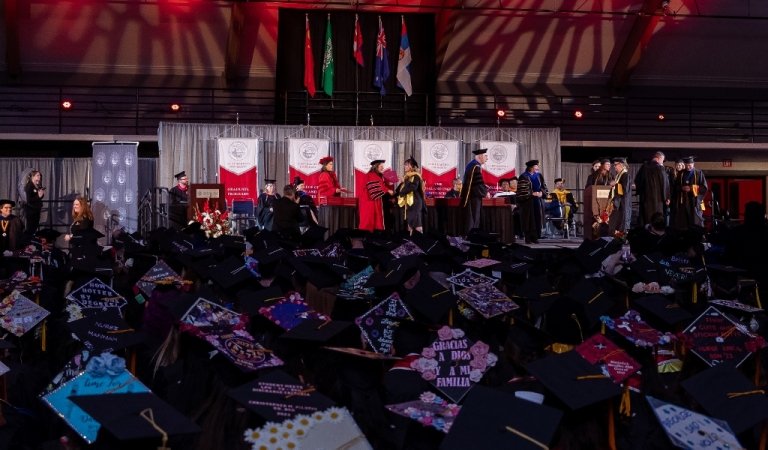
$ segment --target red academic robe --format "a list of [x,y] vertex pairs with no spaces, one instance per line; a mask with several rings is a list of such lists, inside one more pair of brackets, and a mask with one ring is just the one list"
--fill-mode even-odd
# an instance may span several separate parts
[[365,179],[366,183],[366,191],[359,196],[358,201],[359,223],[359,229],[371,231],[376,230],[384,230],[384,214],[382,197],[387,193],[388,187],[382,176],[375,171],[367,172]]
[[327,198],[332,197],[340,197],[341,193],[335,190],[341,187],[335,172],[322,170],[318,178],[318,200],[323,197]]

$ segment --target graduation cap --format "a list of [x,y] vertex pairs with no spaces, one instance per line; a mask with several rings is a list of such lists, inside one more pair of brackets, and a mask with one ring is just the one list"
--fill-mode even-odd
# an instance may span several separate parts
[[631,357],[628,353],[602,334],[598,333],[590,337],[573,349],[590,363],[602,367],[607,373],[616,383],[620,383],[635,373],[642,368],[641,364]]
[[603,283],[599,279],[591,278],[584,278],[578,282],[568,290],[566,296],[574,301],[581,306],[584,316],[588,321],[590,327],[600,323],[599,317],[607,314],[615,305],[615,297]]
[[726,421],[736,433],[740,434],[768,418],[768,397],[763,390],[758,389],[750,380],[734,367],[723,364],[703,371],[686,380],[681,383],[682,387],[701,405],[703,409],[713,417]]
[[576,250],[576,257],[579,262],[587,273],[595,273],[600,270],[602,262],[609,256],[619,251],[622,247],[622,241],[617,239],[608,240],[602,239],[584,240]]
[[182,178],[187,176],[185,171],[182,171],[174,175],[174,177],[176,180],[180,180]]
[[519,450],[538,450],[548,447],[556,432],[563,413],[549,406],[539,405],[518,398],[513,394],[507,393],[478,385],[468,395],[448,434],[440,446],[440,450],[463,450],[471,448],[503,448]]
[[371,166],[374,167],[378,165],[378,164],[382,164],[385,163],[385,160],[381,159],[375,159],[377,160],[372,160],[370,163]]
[[280,340],[297,341],[322,345],[326,345],[336,342],[346,342],[345,333],[352,326],[352,322],[335,320],[307,319],[302,321],[290,330],[280,336]]
[[261,428],[246,430],[246,441],[255,442],[263,439],[268,446],[278,444],[284,436],[288,436],[295,441],[295,448],[336,449],[372,449],[365,436],[355,422],[351,414],[345,407],[332,407],[322,411],[317,411],[309,415],[299,415],[294,418],[277,424],[271,422]]
[[477,383],[481,380],[486,371],[496,364],[498,358],[495,354],[489,351],[489,346],[481,341],[473,341],[467,338],[463,330],[444,326],[437,331],[437,339],[428,347],[424,348],[419,358],[411,363],[411,367],[420,373],[423,379],[428,381],[450,399],[455,402],[459,402],[464,395]]
[[[753,353],[748,348],[748,344],[756,338],[747,331],[745,326],[736,322],[713,306],[710,306],[683,331],[691,351],[704,361],[709,367],[725,363],[732,364],[737,367]],[[759,346],[751,345],[754,350]]]
[[394,337],[394,333],[402,321],[413,320],[412,315],[401,299],[399,295],[395,292],[383,301],[373,307],[365,313],[355,319],[355,322],[360,329],[363,337],[373,350],[379,353],[391,353]]
[[141,343],[145,338],[144,334],[132,328],[120,317],[108,312],[93,315],[67,323],[69,328],[85,346],[89,350],[94,353],[112,352],[124,348]]
[[491,284],[482,284],[476,286],[468,287],[463,289],[457,293],[458,297],[468,304],[485,318],[487,319],[519,309],[519,305],[512,300],[505,294]]
[[227,290],[233,290],[240,286],[244,285],[251,281],[255,281],[256,279],[249,269],[248,270],[242,257],[230,256],[229,258],[214,265],[201,275],[208,276],[218,285]]
[[8,331],[15,336],[21,336],[32,330],[50,314],[47,310],[43,308],[22,294],[18,291],[14,290],[0,302],[0,327]]
[[602,317],[601,319],[607,328],[620,335],[625,339],[637,347],[644,348],[650,348],[661,345],[665,345],[677,340],[676,336],[669,332],[662,332],[652,327],[642,319],[641,314],[634,310],[629,309],[624,315],[613,318]]
[[530,160],[525,163],[526,167],[526,168],[530,169],[532,167],[536,165],[539,165],[539,161],[537,160]]
[[43,238],[50,243],[54,243],[56,240],[62,233],[56,230],[49,228],[39,229],[39,230],[35,232],[35,236],[39,238]]
[[546,275],[539,275],[541,276],[531,277],[514,289],[513,299],[520,298],[527,300],[529,310],[534,316],[538,316],[550,309],[560,296],[560,293],[551,284]]
[[276,286],[269,287],[255,290],[251,288],[241,290],[237,292],[236,296],[241,310],[250,316],[255,316],[259,314],[260,308],[271,305],[285,298],[283,290]]
[[452,427],[454,420],[461,410],[461,406],[451,403],[431,392],[425,392],[419,396],[418,400],[389,405],[385,406],[387,410],[404,417],[415,420],[425,426],[430,426],[446,434]]
[[479,155],[487,153],[488,149],[486,148],[480,148],[472,151],[472,154],[477,155]]
[[335,159],[331,156],[324,156],[326,157],[323,157],[319,160],[319,164],[324,165],[325,165],[329,162],[335,161],[333,160]]
[[418,255],[413,255],[391,260],[384,270],[372,273],[366,284],[366,287],[381,288],[394,288],[402,286],[404,282],[414,275],[423,264],[423,259]]
[[0,199],[0,207],[5,206],[3,205],[9,204],[12,208],[16,205],[14,201],[7,199]]
[[316,411],[327,409],[335,405],[333,401],[320,393],[313,387],[305,385],[282,370],[274,370],[259,376],[256,380],[240,386],[229,391],[228,395],[247,408],[268,421],[274,421],[278,422],[292,418],[299,414],[310,414]]
[[313,310],[305,301],[298,292],[293,292],[286,295],[281,299],[260,308],[259,313],[280,327],[285,330],[290,330],[305,320],[311,319],[315,319],[323,321],[330,321],[330,317]]
[[659,324],[662,329],[673,329],[679,324],[690,321],[694,316],[681,306],[677,302],[662,295],[649,295],[633,300],[633,304],[641,311],[656,319],[655,322]]
[[457,298],[453,293],[451,289],[445,287],[427,273],[422,272],[419,282],[410,290],[407,290],[404,299],[407,305],[433,324],[442,323],[450,310],[457,302]]
[[616,396],[621,393],[621,388],[613,382],[609,376],[603,374],[600,369],[591,364],[575,351],[571,351],[563,353],[551,355],[530,363],[526,367],[527,371],[537,378],[542,384],[572,410],[576,410]]
[[648,401],[657,419],[672,443],[678,448],[707,448],[710,442],[718,448],[733,449],[745,448],[739,442],[727,422],[709,417],[694,411],[648,396]]
[[161,449],[167,448],[168,438],[174,436],[195,434],[201,431],[199,426],[151,392],[135,393],[113,394],[76,396],[70,397],[72,401],[89,414],[95,421],[99,423],[111,434],[120,441],[126,441],[144,439],[152,439],[161,442]]
[[693,156],[687,156],[682,158],[682,162],[686,163],[687,164],[694,163],[695,161],[695,157]]

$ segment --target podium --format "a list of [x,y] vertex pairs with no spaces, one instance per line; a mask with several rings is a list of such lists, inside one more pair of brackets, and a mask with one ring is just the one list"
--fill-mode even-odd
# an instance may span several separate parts
[[588,238],[593,236],[593,226],[596,221],[594,217],[607,209],[611,201],[611,187],[603,185],[590,185],[585,187],[583,194],[584,198],[584,220],[584,237]]
[[218,210],[224,212],[227,208],[224,189],[224,184],[191,184],[189,190],[189,201],[187,213],[188,220],[194,218],[196,210],[201,211],[205,211],[205,204],[207,200],[210,210]]

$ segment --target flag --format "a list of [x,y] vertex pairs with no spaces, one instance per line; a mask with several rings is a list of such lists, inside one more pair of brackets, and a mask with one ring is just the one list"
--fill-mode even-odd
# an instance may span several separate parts
[[323,61],[321,85],[325,93],[329,96],[333,96],[334,72],[334,64],[331,27],[330,14],[328,14]]
[[362,51],[363,39],[361,31],[358,16],[356,13],[355,18],[355,25],[353,43],[353,56],[359,66],[363,67],[364,65]]
[[386,94],[385,83],[390,74],[386,45],[386,38],[381,19],[379,15],[379,29],[377,37],[376,51],[374,86],[379,87],[381,96],[382,95]]
[[305,17],[305,33],[304,56],[304,86],[311,97],[314,97],[316,90],[314,75],[314,60],[312,50],[311,40],[309,27],[308,14]]
[[412,88],[410,66],[412,60],[410,47],[404,17],[401,16],[401,35],[397,73],[397,85],[403,89],[409,97],[412,95]]

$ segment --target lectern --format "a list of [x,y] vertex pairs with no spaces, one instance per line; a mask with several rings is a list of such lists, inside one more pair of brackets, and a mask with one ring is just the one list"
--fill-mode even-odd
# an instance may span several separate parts
[[207,200],[210,211],[217,210],[224,212],[227,208],[223,184],[191,184],[189,190],[188,221],[195,217],[195,210],[204,211]]

